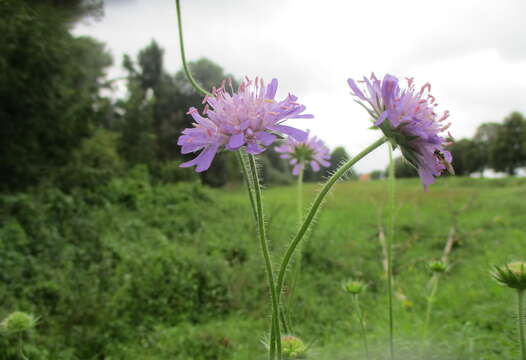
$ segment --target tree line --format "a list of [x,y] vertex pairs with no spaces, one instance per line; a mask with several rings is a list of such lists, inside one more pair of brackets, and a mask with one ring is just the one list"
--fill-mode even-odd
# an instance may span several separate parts
[[[448,149],[453,155],[453,165],[456,175],[464,176],[479,172],[482,177],[485,169],[492,169],[498,172],[504,172],[510,175],[515,175],[517,169],[526,166],[526,118],[519,112],[512,112],[500,122],[488,122],[480,125],[472,138],[464,138],[454,141]],[[401,158],[396,158],[395,163],[395,172],[397,177],[413,177],[417,175],[413,167]]]

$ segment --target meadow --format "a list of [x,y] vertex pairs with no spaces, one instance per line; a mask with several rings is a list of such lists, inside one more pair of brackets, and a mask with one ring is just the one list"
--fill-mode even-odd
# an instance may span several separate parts
[[[23,339],[23,353],[29,359],[265,359],[264,345],[270,313],[263,263],[254,231],[254,223],[245,190],[239,185],[216,191],[194,183],[152,185],[145,168],[138,167],[127,178],[115,179],[96,192],[66,194],[55,189],[1,197],[0,249],[2,254],[0,292],[3,305],[0,319],[15,310],[29,311],[39,318],[37,327]],[[417,179],[399,180],[396,185],[396,221],[394,247],[395,304],[395,342],[398,359],[513,359],[518,353],[514,292],[496,284],[489,275],[490,266],[522,258],[526,250],[525,179],[497,179],[443,178],[425,193]],[[342,282],[351,277],[364,281],[368,287],[362,299],[372,359],[386,359],[388,338],[383,239],[388,184],[382,180],[362,183],[353,181],[339,183],[330,194],[303,247],[300,278],[292,297],[283,298],[293,311],[291,322],[294,334],[310,344],[309,359],[364,359],[358,324],[353,315],[350,295],[342,290]],[[297,225],[294,186],[266,188],[263,194],[272,253],[281,254]],[[427,339],[423,330],[431,276],[426,264],[443,257],[447,242],[450,270],[441,277],[433,305]],[[0,359],[18,359],[18,340],[1,338]],[[320,185],[307,183],[304,187],[305,204],[312,199]]]

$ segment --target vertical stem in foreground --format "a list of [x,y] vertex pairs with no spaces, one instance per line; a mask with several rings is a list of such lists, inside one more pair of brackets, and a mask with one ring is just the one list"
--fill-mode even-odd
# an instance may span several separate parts
[[237,151],[238,158],[242,172],[242,174],[248,193],[251,206],[256,223],[257,221],[257,211],[255,203],[254,194],[254,188],[253,179],[249,175],[247,154],[241,151]]
[[435,300],[435,296],[438,288],[439,276],[438,274],[434,274],[431,280],[431,287],[432,285],[431,291],[428,297],[427,302],[426,316],[424,325],[423,336],[424,340],[427,340],[427,337],[430,319],[432,311],[433,304]]
[[[290,314],[292,313],[291,309],[293,296],[294,295],[301,271],[301,263],[302,257],[301,252],[301,246],[300,246],[295,256],[295,260],[293,272],[287,294],[286,307],[286,317],[283,317],[284,321],[283,326],[286,332],[293,331],[291,318]],[[305,169],[301,168],[298,175],[297,190],[297,206],[298,226],[300,226],[302,222],[303,218],[303,178],[304,170]]]
[[355,306],[360,325],[363,344],[364,346],[364,350],[366,355],[366,359],[368,360],[370,359],[367,340],[366,336],[366,332],[364,320],[364,316],[361,310],[359,299],[358,295],[357,294],[352,296],[355,304]]
[[389,345],[390,359],[394,360],[394,332],[393,309],[393,299],[392,278],[393,274],[392,267],[392,246],[394,235],[394,230],[395,194],[395,177],[393,155],[393,147],[391,143],[388,144],[389,154],[389,177],[388,181],[389,185],[389,206],[390,210],[389,223],[389,229],[387,239],[387,276],[388,298],[389,326]]
[[303,216],[303,178],[304,170],[305,169],[301,168],[298,175],[297,194],[297,204],[298,210],[297,208],[298,214],[298,224],[301,225]]
[[276,351],[277,351],[278,360],[281,360],[281,339],[279,319],[278,314],[279,310],[278,305],[278,298],[276,294],[276,290],[270,254],[267,241],[264,221],[262,200],[261,195],[261,191],[258,174],[254,157],[253,155],[248,155],[249,164],[254,188],[257,218],[258,228],[258,234],[263,255],[268,279],[271,296],[272,310],[271,343],[269,354],[269,359],[274,360]]
[[518,310],[519,332],[520,339],[521,355],[521,360],[526,360],[526,348],[525,327],[525,323],[526,321],[524,311],[524,290],[519,288],[518,293]]

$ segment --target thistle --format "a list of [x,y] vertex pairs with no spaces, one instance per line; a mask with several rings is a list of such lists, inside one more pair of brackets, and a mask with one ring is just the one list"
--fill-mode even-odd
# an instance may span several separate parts
[[508,287],[517,291],[518,299],[518,306],[517,310],[518,314],[518,320],[521,354],[521,359],[526,360],[526,354],[525,321],[526,321],[524,311],[524,293],[526,289],[526,262],[516,261],[503,266],[494,266],[494,269],[491,275],[500,285]]

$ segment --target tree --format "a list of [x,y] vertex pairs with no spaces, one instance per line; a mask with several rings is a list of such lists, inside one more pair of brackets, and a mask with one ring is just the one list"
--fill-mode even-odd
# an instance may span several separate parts
[[491,153],[491,166],[497,171],[505,171],[510,175],[514,175],[517,167],[526,165],[526,150],[524,145],[526,142],[526,120],[520,112],[513,112],[505,119],[501,127],[499,127]]
[[475,157],[471,160],[477,163],[474,165],[475,171],[479,171],[482,177],[485,169],[490,166],[491,161],[492,151],[495,145],[495,141],[501,124],[493,122],[489,123],[483,123],[478,127],[473,140],[476,152],[471,153]]
[[483,143],[468,139],[462,139],[455,142],[447,148],[452,153],[453,160],[452,165],[457,176],[469,175],[480,170],[482,172],[484,168],[486,154],[481,148]]
[[0,2],[0,12],[3,18],[0,24],[0,74],[0,120],[0,151],[3,155],[0,160],[1,187],[5,189],[20,189],[37,184],[55,170],[68,163],[72,156],[72,150],[78,146],[83,138],[89,135],[100,114],[95,105],[100,85],[97,80],[111,60],[101,44],[89,38],[75,38],[68,32],[68,24],[60,17],[53,16],[53,10],[42,5],[32,8],[20,0]]
[[[324,176],[327,177],[331,176],[343,163],[350,159],[350,155],[347,152],[343,146],[338,146],[332,151],[330,159],[330,166],[324,169]],[[354,178],[357,176],[352,168],[347,173],[349,178]]]
[[[406,178],[417,177],[418,175],[417,170],[406,160],[402,157],[398,157],[394,159],[395,175],[398,178]],[[388,172],[388,168],[385,172],[387,174]]]

